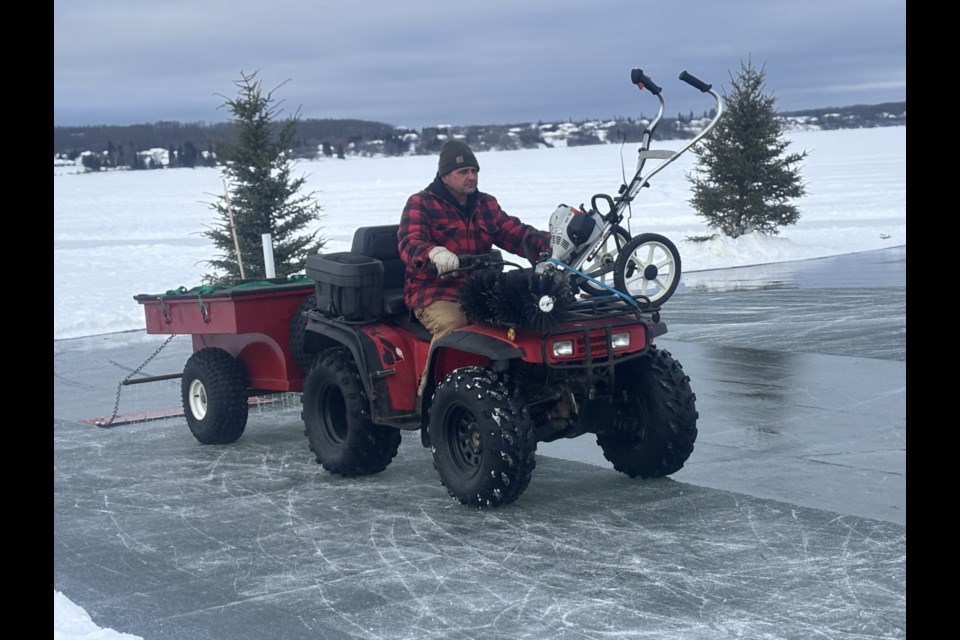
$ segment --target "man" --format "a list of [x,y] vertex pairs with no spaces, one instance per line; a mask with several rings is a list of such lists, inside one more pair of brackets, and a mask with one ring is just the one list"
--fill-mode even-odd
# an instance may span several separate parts
[[[459,255],[477,255],[491,252],[495,245],[513,254],[535,261],[544,252],[549,252],[549,234],[524,223],[502,210],[497,200],[491,195],[478,190],[479,164],[470,147],[462,141],[451,139],[444,143],[440,152],[437,174],[432,183],[423,190],[409,197],[403,210],[398,232],[398,245],[401,258],[405,265],[404,301],[415,316],[432,334],[431,347],[441,337],[468,323],[457,301],[457,293],[466,276],[456,271],[459,267]],[[418,393],[421,397],[427,380],[422,376]],[[436,271],[430,269],[431,262]]]

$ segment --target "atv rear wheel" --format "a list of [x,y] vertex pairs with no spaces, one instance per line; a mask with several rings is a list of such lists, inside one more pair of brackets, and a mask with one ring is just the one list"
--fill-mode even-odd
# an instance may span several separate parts
[[373,474],[385,470],[397,453],[401,439],[400,430],[371,422],[369,404],[360,379],[358,369],[348,350],[337,347],[321,353],[304,382],[301,417],[304,422],[310,449],[316,456],[316,461],[328,471],[341,476],[356,476]]
[[305,346],[307,318],[303,314],[316,307],[316,296],[312,294],[303,299],[292,315],[288,332],[288,343],[291,355],[301,372],[305,374],[309,372],[315,360],[316,354],[307,352]]
[[243,434],[248,416],[248,401],[246,375],[242,364],[222,348],[207,347],[194,352],[186,363],[181,380],[181,395],[184,414],[191,432],[201,444],[226,444],[234,442]]
[[478,508],[496,507],[515,501],[528,486],[535,464],[536,441],[533,436],[533,425],[526,408],[517,398],[511,395],[502,381],[494,373],[479,367],[464,367],[448,374],[437,386],[430,411],[429,436],[435,466],[448,493],[462,504]]
[[696,397],[689,386],[689,378],[669,352],[651,347],[650,356],[623,363],[616,368],[615,416],[610,429],[597,433],[597,442],[602,449],[605,458],[613,464],[613,468],[631,477],[654,478],[669,475],[681,469],[693,450],[697,434],[696,423],[698,416],[695,406]]
[[644,233],[634,237],[625,245],[617,259],[614,271],[614,281],[617,289],[633,297],[643,296],[648,300],[639,300],[641,306],[659,306],[672,296],[680,282],[681,270],[681,262],[680,255],[673,242],[664,236],[652,233]]

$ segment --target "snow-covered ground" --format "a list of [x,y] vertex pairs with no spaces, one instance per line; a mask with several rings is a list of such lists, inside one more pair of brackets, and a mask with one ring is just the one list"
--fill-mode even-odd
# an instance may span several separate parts
[[[143,309],[132,297],[199,285],[217,251],[200,233],[218,221],[210,205],[224,190],[222,173],[217,168],[77,173],[75,167],[54,167],[54,340],[138,329],[144,326]],[[797,203],[802,213],[799,222],[773,237],[752,234],[735,239],[723,237],[702,244],[687,239],[711,233],[688,202],[692,192],[684,174],[694,167],[695,157],[688,153],[656,175],[635,201],[629,231],[661,233],[675,242],[682,258],[683,272],[829,256],[906,244],[906,127],[789,133],[790,151],[806,150],[810,153],[800,171],[809,193]],[[480,189],[496,196],[506,211],[544,229],[557,204],[581,205],[598,193],[612,194],[635,170],[637,146],[599,145],[582,147],[479,153]],[[325,210],[319,225],[328,252],[349,250],[354,230],[359,226],[397,223],[407,196],[429,184],[436,170],[436,157],[411,157],[326,159],[300,163],[294,175],[307,175],[307,186]],[[654,148],[674,148],[667,142]]]
[[53,636],[54,640],[143,640],[138,636],[102,628],[93,622],[85,610],[74,603],[59,591],[54,590],[54,629]]

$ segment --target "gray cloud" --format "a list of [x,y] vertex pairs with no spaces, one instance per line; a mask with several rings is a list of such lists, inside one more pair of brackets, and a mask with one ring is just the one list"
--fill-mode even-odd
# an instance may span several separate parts
[[126,0],[54,1],[54,125],[123,124],[160,121],[213,122],[229,119],[222,97],[235,95],[240,72],[257,72],[265,90],[273,89],[286,114],[300,109],[302,117],[368,119],[417,128],[439,123],[476,124],[631,116],[654,113],[656,101],[638,94],[629,82],[630,68],[641,67],[663,87],[669,114],[709,109],[711,102],[676,79],[684,69],[723,90],[747,58],[767,69],[767,88],[784,110],[906,100],[906,0],[732,0],[726,3],[695,0],[682,3],[611,0],[509,0],[460,5],[446,0],[368,1],[218,0],[143,3]]

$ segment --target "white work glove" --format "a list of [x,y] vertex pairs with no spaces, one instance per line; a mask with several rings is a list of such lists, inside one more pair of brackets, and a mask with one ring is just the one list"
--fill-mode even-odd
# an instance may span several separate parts
[[443,275],[454,270],[459,268],[459,261],[458,256],[442,246],[437,246],[430,250],[428,257],[435,266],[439,275]]

